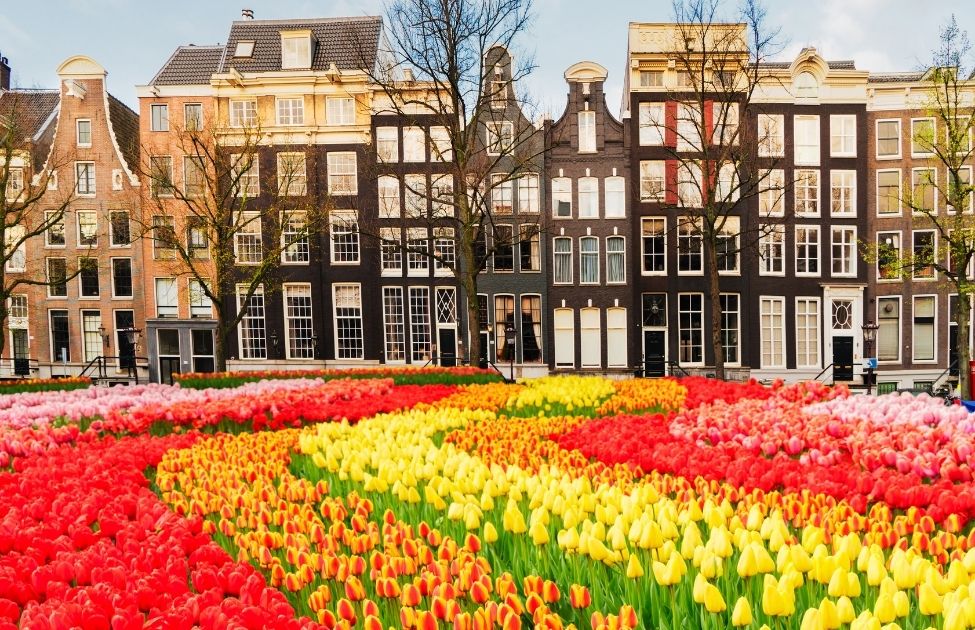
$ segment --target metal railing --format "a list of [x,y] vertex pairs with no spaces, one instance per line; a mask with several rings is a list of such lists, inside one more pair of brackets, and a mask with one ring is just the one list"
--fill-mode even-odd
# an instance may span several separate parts
[[952,361],[946,369],[933,380],[930,389],[932,393],[937,391],[950,380],[959,378],[958,369],[958,363],[957,359]]
[[[135,356],[122,358],[115,356],[103,356],[99,355],[90,360],[84,367],[78,376],[82,377],[89,376],[95,382],[102,380],[132,379],[138,384],[138,371],[140,367],[148,367],[148,358]],[[117,372],[109,369],[114,367],[113,362],[121,366],[125,363],[125,367],[119,367],[126,372]],[[140,361],[144,362],[141,366]]]
[[686,377],[692,375],[686,370],[676,361],[671,360],[667,362],[667,364],[670,370],[670,375],[673,376],[678,375]]
[[[825,367],[813,380],[818,381],[829,371],[835,366],[831,363]],[[830,384],[832,384],[833,379],[830,377]],[[826,381],[821,381],[824,382]]]

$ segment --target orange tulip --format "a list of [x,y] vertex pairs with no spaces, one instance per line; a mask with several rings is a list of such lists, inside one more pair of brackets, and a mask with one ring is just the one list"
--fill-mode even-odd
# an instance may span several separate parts
[[365,589],[362,583],[357,577],[349,576],[345,581],[345,593],[347,598],[353,601],[360,601],[366,596]]
[[454,617],[454,630],[473,630],[473,620],[471,614],[463,611]]
[[408,630],[412,628],[416,625],[416,618],[417,616],[414,609],[408,606],[404,606],[400,608],[400,615],[401,625],[404,630]]
[[535,611],[544,606],[544,602],[539,594],[532,592],[527,597],[525,603],[525,608],[528,612],[530,614],[534,616]]
[[327,609],[321,609],[317,611],[318,622],[327,629],[330,630],[334,628],[336,624],[336,618],[334,613]]
[[380,613],[378,606],[375,602],[369,599],[367,599],[362,602],[362,614],[365,616],[374,616],[378,617]]
[[363,621],[363,630],[383,630],[383,626],[382,623],[378,617],[374,615],[367,615]]
[[341,598],[337,603],[336,608],[336,612],[339,618],[350,622],[350,623],[354,624],[357,618],[354,605],[349,599]]
[[636,628],[638,624],[638,618],[635,609],[629,605],[624,605],[620,608],[619,615],[621,626],[625,628]]
[[558,602],[561,595],[557,585],[552,580],[546,580],[543,585],[542,592],[543,600],[547,603],[551,603]]
[[474,534],[468,534],[465,539],[465,548],[469,551],[476,554],[480,551],[481,547],[481,542],[479,538]]
[[542,577],[530,575],[524,578],[523,583],[523,592],[527,595],[534,593],[542,593],[543,582]]
[[588,608],[591,604],[591,596],[589,591],[585,586],[574,584],[570,586],[570,603],[573,608]]
[[484,604],[490,597],[490,592],[483,582],[479,581],[472,584],[469,595],[472,601],[477,604]]
[[447,618],[447,600],[440,596],[435,596],[431,603],[431,611],[436,618],[440,620],[443,620]]
[[438,623],[436,617],[429,611],[420,611],[417,615],[417,621],[416,626],[418,630],[438,630]]
[[491,630],[493,626],[488,613],[482,608],[479,608],[474,612],[472,630]]

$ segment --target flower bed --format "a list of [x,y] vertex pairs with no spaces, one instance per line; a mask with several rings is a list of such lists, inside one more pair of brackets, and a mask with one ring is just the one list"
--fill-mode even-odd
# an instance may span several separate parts
[[323,380],[342,379],[392,379],[396,385],[417,385],[440,384],[454,385],[499,382],[505,380],[497,371],[470,367],[457,367],[449,368],[434,366],[420,367],[405,366],[401,367],[391,367],[346,369],[271,371],[209,373],[188,373],[173,376],[177,382],[188,388],[234,388],[246,383],[264,380],[314,378]]
[[42,379],[38,378],[15,379],[0,381],[0,396],[29,392],[60,391],[66,391],[90,387],[92,383],[91,377],[65,377],[61,378]]

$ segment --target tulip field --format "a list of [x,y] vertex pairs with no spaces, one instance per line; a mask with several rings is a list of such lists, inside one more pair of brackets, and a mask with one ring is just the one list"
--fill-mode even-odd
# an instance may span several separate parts
[[975,416],[929,396],[860,396],[815,382],[792,384],[729,383],[698,378],[612,381],[598,377],[560,376],[507,384],[486,371],[378,370],[345,378],[339,373],[190,376],[184,384],[23,392],[0,397],[0,628],[256,628],[555,629],[958,629],[975,627]]

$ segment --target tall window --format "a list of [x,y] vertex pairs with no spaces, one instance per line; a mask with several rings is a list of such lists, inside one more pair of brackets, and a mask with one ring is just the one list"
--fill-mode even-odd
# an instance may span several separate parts
[[493,233],[494,248],[493,255],[493,265],[494,271],[513,271],[514,267],[514,241],[513,226],[509,225],[495,225]]
[[855,226],[831,227],[831,272],[833,276],[844,277],[856,276],[856,259],[857,235]]
[[311,288],[310,284],[284,285],[284,295],[287,338],[287,359],[314,359],[312,304]]
[[302,211],[283,211],[281,215],[282,260],[283,263],[298,264],[310,262],[310,251],[309,236],[307,228],[307,214]]
[[112,268],[112,287],[113,297],[133,297],[132,269],[131,258],[114,258],[111,260]]
[[189,256],[194,259],[209,259],[209,235],[203,217],[187,217],[187,248]]
[[572,218],[572,179],[563,177],[552,178],[552,193],[553,215],[558,218]]
[[783,115],[758,114],[758,141],[759,145],[758,152],[760,157],[779,157],[784,156],[784,119]]
[[265,319],[265,299],[263,287],[258,287],[248,300],[246,286],[239,285],[237,289],[238,299],[238,308],[244,311],[238,330],[241,359],[265,359],[267,355],[267,349]]
[[295,125],[304,125],[303,107],[304,102],[302,97],[294,97],[282,98],[278,97],[276,101],[277,124],[286,126]]
[[399,161],[398,127],[377,127],[376,132],[376,140],[377,156],[380,162],[385,162],[391,163]]
[[281,38],[281,47],[282,69],[288,69],[309,68],[311,65],[311,38],[303,34],[293,33],[283,34]]
[[358,264],[360,260],[359,232],[356,216],[354,212],[334,212],[330,218],[331,262],[335,264]]
[[692,162],[683,162],[678,164],[677,170],[678,202],[683,207],[700,207],[702,202],[702,197],[704,189],[702,182],[702,173],[700,164]]
[[856,115],[830,115],[830,154],[834,157],[856,157]]
[[404,362],[406,358],[406,340],[404,300],[402,287],[383,287],[383,313],[385,358],[386,362]]
[[892,280],[899,279],[901,274],[901,234],[898,232],[877,232],[877,264],[878,279],[883,280]]
[[819,298],[796,297],[796,364],[798,368],[809,368],[818,369],[820,365],[820,319]]
[[155,197],[163,197],[172,196],[174,193],[173,161],[171,156],[152,156],[150,159],[150,188],[151,194]]
[[921,213],[932,213],[936,212],[936,202],[937,170],[933,168],[917,168],[912,170],[912,192],[910,204],[913,211]]
[[356,112],[355,99],[352,97],[326,97],[326,120],[329,125],[339,125],[346,126],[355,124],[355,116]]
[[246,127],[250,128],[256,126],[257,122],[257,108],[255,98],[248,100],[232,100],[230,103],[230,126],[235,128]]
[[739,110],[739,103],[719,102],[715,101],[712,105],[713,124],[714,128],[713,135],[713,143],[723,146],[738,144]]
[[590,307],[580,309],[580,365],[585,368],[590,367],[600,367],[602,353],[601,346],[601,324],[600,309]]
[[785,366],[784,334],[784,297],[760,297],[761,345],[761,368],[781,368]]
[[607,343],[606,362],[607,367],[628,367],[627,347],[628,333],[627,309],[620,307],[606,308],[606,339]]
[[261,213],[257,212],[241,212],[237,221],[237,228],[234,233],[234,242],[236,262],[240,264],[259,264],[263,257],[263,242]]
[[487,151],[488,155],[499,155],[509,152],[514,146],[514,128],[512,122],[488,122],[486,126],[487,136]]
[[416,362],[424,362],[430,360],[432,347],[432,333],[430,323],[430,293],[428,287],[409,287],[410,326],[411,350],[411,361]]
[[79,258],[78,263],[80,286],[80,292],[79,294],[81,298],[94,298],[100,296],[99,275],[98,264],[97,259],[89,258]]
[[45,233],[45,244],[50,247],[63,247],[66,243],[65,236],[64,215],[55,211],[47,211],[45,214],[45,224],[49,225]]
[[454,202],[453,175],[449,174],[431,175],[431,191],[432,213],[435,218],[451,217],[455,215]]
[[676,127],[677,137],[677,150],[682,151],[700,151],[702,147],[701,130],[703,125],[701,109],[695,104],[691,103],[678,103]]
[[498,214],[511,214],[513,210],[513,181],[503,174],[491,174],[491,208],[493,213]]
[[202,129],[203,123],[203,111],[202,104],[198,103],[186,103],[184,106],[184,126],[186,131],[197,131]]
[[407,251],[408,275],[413,276],[427,276],[429,271],[428,240],[428,233],[426,228],[411,228],[407,230]]
[[541,297],[537,295],[521,295],[521,324],[520,328],[522,352],[522,360],[526,363],[532,363],[541,362],[543,357],[542,349],[543,343],[541,325]]
[[50,310],[50,323],[52,346],[52,361],[70,361],[70,330],[67,310]]
[[798,216],[818,216],[820,211],[819,200],[819,170],[813,169],[795,171],[796,181],[794,185],[795,193],[795,211]]
[[878,214],[900,214],[901,183],[900,170],[880,170],[876,172],[877,188],[877,210]]
[[572,284],[572,239],[568,237],[555,237],[553,240],[553,250],[554,284]]
[[[11,201],[18,199],[24,191],[24,169],[19,167],[11,167],[7,169],[8,177],[6,192],[6,198]],[[51,177],[51,182],[56,190],[56,171]]]
[[625,283],[626,279],[625,264],[625,239],[621,236],[609,236],[606,240],[607,276],[607,284],[620,284]]
[[759,211],[762,216],[782,216],[784,212],[785,182],[784,169],[771,169],[760,184],[759,199]]
[[901,153],[900,144],[900,120],[894,119],[890,120],[877,120],[877,140],[876,153],[878,158],[899,158]]
[[736,201],[740,198],[741,189],[736,168],[734,164],[729,162],[725,162],[719,168],[716,180],[715,191],[715,201],[727,203]]
[[328,180],[328,189],[330,195],[357,195],[357,157],[355,152],[329,152],[327,156]]
[[665,162],[661,160],[640,161],[640,198],[641,202],[659,202],[664,200],[665,196]]
[[[949,171],[947,175],[949,180],[949,190],[956,188],[963,194],[963,202],[961,211],[971,213],[973,210],[973,200],[975,197],[972,193],[971,187],[972,181],[972,166],[965,166],[958,170],[957,177]],[[948,208],[949,214],[957,210],[957,209],[950,207]]]
[[721,309],[721,343],[725,362],[731,364],[740,364],[740,295],[736,293],[722,293],[719,297]]
[[363,359],[363,335],[361,289],[360,284],[333,284],[333,308],[335,327],[336,359]]
[[595,115],[595,111],[579,111],[578,116],[579,148],[579,152],[596,152],[596,136]]
[[897,296],[877,297],[877,306],[879,327],[877,336],[878,361],[900,362],[901,339],[900,324],[901,298]]
[[405,189],[404,202],[407,217],[419,218],[427,216],[427,209],[428,193],[427,189],[426,176],[421,174],[409,174],[404,177]]
[[579,218],[595,218],[599,216],[598,197],[598,179],[594,177],[583,177],[578,179],[578,197],[579,203],[578,214]]
[[456,244],[454,228],[435,228],[433,244],[435,258],[434,259],[434,270],[437,275],[448,276],[452,274],[452,270],[456,268]]
[[794,160],[796,165],[818,165],[820,161],[820,139],[819,116],[794,116]]
[[67,275],[67,267],[65,258],[47,258],[47,271],[48,297],[67,297],[67,285],[66,281]]
[[418,127],[405,127],[403,130],[404,162],[425,162],[425,140],[423,128]]
[[759,275],[784,275],[785,230],[783,225],[766,225],[760,226],[759,250],[760,262]]
[[178,317],[178,308],[177,285],[175,278],[154,278],[155,292],[156,316],[160,318],[173,318]]
[[913,276],[916,279],[933,279],[937,276],[934,264],[937,258],[936,247],[936,236],[934,230],[917,230],[912,233],[913,247],[913,262],[912,260]]
[[306,194],[306,155],[302,152],[282,152],[277,154],[277,183],[279,195],[300,196]]
[[703,268],[703,238],[693,218],[683,217],[679,219],[677,242],[678,273],[700,273]]
[[641,299],[642,325],[645,327],[667,327],[667,295],[660,293],[643,293]]
[[151,131],[169,131],[169,121],[168,104],[150,104],[151,120]]
[[528,224],[524,224],[520,226],[519,250],[521,271],[540,271],[540,231],[536,225]]
[[638,111],[639,119],[639,144],[645,146],[659,146],[664,144],[665,140],[665,107],[664,103],[640,103]]
[[703,329],[703,295],[699,293],[679,293],[678,299],[679,347],[679,362],[686,364],[699,364],[704,362]]
[[738,217],[726,217],[723,225],[715,240],[717,263],[719,273],[739,273],[740,234],[740,221]]
[[78,119],[76,123],[77,146],[82,147],[91,147],[91,123],[90,119]]
[[820,261],[820,226],[796,226],[795,230],[796,240],[796,275],[805,275],[812,276],[819,275],[820,271],[819,265]]
[[76,186],[76,193],[79,195],[93,195],[96,193],[95,168],[95,162],[75,162]]
[[381,271],[383,275],[401,275],[403,267],[400,230],[397,228],[382,228],[380,232],[381,244],[380,249]]
[[936,296],[914,296],[913,301],[913,361],[934,361],[936,357],[936,348],[935,344],[936,336]]
[[580,240],[580,284],[599,284],[599,239],[596,237],[582,237]]
[[191,318],[209,318],[212,314],[212,302],[205,289],[203,283],[196,279],[190,279],[188,283],[188,289],[190,312]]
[[256,154],[231,154],[232,174],[232,180],[231,184],[235,190],[238,197],[254,198],[260,194],[259,160]]
[[102,337],[99,328],[101,328],[101,315],[99,311],[95,310],[81,310],[83,341],[83,358],[86,362],[91,361],[102,355]]
[[644,218],[641,220],[642,230],[642,270],[644,274],[657,274],[666,272],[666,218]]
[[15,225],[6,227],[6,248],[7,260],[4,268],[9,272],[22,272],[26,270],[26,228],[22,225]]
[[936,123],[934,118],[920,118],[911,120],[911,150],[912,156],[919,157],[925,157],[933,155],[936,141]]
[[623,177],[612,176],[604,179],[605,199],[604,209],[606,218],[621,218],[625,216],[625,181]]
[[397,177],[389,175],[379,176],[378,182],[379,212],[379,218],[398,218],[400,215],[400,183]]
[[201,157],[197,156],[184,156],[183,161],[184,187],[184,194],[189,198],[200,197],[204,194],[206,186],[204,166]]
[[524,174],[516,180],[518,183],[518,207],[520,213],[539,213],[539,176],[536,174]]
[[451,140],[448,129],[443,126],[433,126],[429,128],[430,150],[430,161],[448,162],[453,160],[453,150],[451,144]]
[[512,353],[514,348],[507,345],[505,331],[506,327],[515,325],[515,301],[513,295],[500,295],[495,295],[494,322],[494,337],[496,341],[495,361],[509,361],[515,358]]
[[832,216],[855,216],[857,211],[856,202],[856,170],[830,170],[830,207]]

